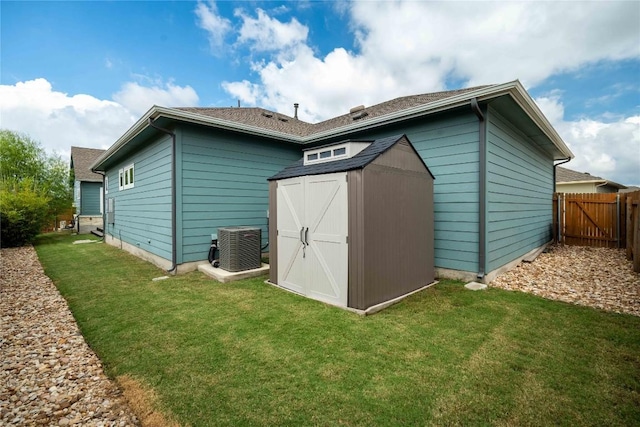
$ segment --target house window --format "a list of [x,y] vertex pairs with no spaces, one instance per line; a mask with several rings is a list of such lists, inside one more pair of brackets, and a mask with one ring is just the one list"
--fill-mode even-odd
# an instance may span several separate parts
[[119,190],[123,190],[135,187],[134,186],[134,163],[119,170]]
[[328,151],[324,151],[320,152],[320,159],[325,159],[331,157],[331,150],[326,150]]
[[346,148],[344,147],[336,149],[333,150],[333,156],[339,156],[346,155]]
[[307,160],[313,161],[311,160],[317,160],[318,156],[317,152],[312,154],[308,154],[307,156]]

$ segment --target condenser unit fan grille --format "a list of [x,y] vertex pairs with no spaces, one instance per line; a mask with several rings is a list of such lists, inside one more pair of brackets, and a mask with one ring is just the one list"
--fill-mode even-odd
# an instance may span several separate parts
[[242,271],[261,267],[261,229],[249,227],[231,227],[229,228],[220,228],[218,231],[218,242],[220,254],[220,268],[232,272]]

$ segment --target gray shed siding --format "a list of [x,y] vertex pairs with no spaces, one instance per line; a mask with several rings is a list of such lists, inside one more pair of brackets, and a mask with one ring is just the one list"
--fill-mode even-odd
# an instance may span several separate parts
[[546,243],[551,239],[553,179],[553,159],[541,150],[537,149],[534,143],[516,129],[493,109],[489,106],[487,128],[487,272],[496,269]]
[[[165,259],[171,260],[171,138],[165,134],[158,138],[150,141],[143,149],[128,156],[126,161],[121,162],[107,171],[109,186],[106,198],[113,198],[115,202],[115,224],[105,224],[105,232],[112,236]],[[134,163],[134,187],[119,191],[119,180],[118,175],[119,169]]]
[[479,131],[478,118],[469,110],[460,111],[432,116],[426,119],[410,121],[374,132],[352,135],[353,139],[364,137],[374,139],[400,133],[405,133],[434,176],[435,254],[435,267],[465,271],[478,271],[479,181]]
[[209,130],[204,131],[194,127],[184,127],[181,132],[181,155],[178,170],[181,171],[180,183],[182,203],[178,203],[182,208],[178,218],[182,231],[178,244],[179,250],[178,263],[207,259],[212,233],[216,233],[219,227],[253,226],[262,228],[263,246],[268,240],[267,226],[268,194],[268,178],[301,157],[301,147],[274,143],[265,139]]
[[98,182],[80,182],[80,204],[79,215],[101,215],[100,206],[100,201],[101,193],[100,188],[102,187],[102,183]]
[[432,283],[435,277],[434,264],[433,179],[406,142],[400,142],[363,169],[349,172],[349,287],[348,291],[349,307],[364,309],[408,293]]

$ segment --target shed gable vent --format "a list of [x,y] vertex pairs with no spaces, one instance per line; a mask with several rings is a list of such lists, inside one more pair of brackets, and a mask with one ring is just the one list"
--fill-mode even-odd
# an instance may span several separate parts
[[305,151],[303,163],[304,165],[328,162],[350,158],[356,155],[371,144],[367,142],[345,142],[340,144],[329,146],[321,147]]

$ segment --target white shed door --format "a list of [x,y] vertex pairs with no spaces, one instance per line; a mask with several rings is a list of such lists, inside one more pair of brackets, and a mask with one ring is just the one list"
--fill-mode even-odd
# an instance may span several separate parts
[[279,181],[277,190],[278,264],[278,281],[279,285],[315,299],[342,306],[347,306],[348,262],[347,238],[348,228],[346,173],[322,175],[292,178]]

